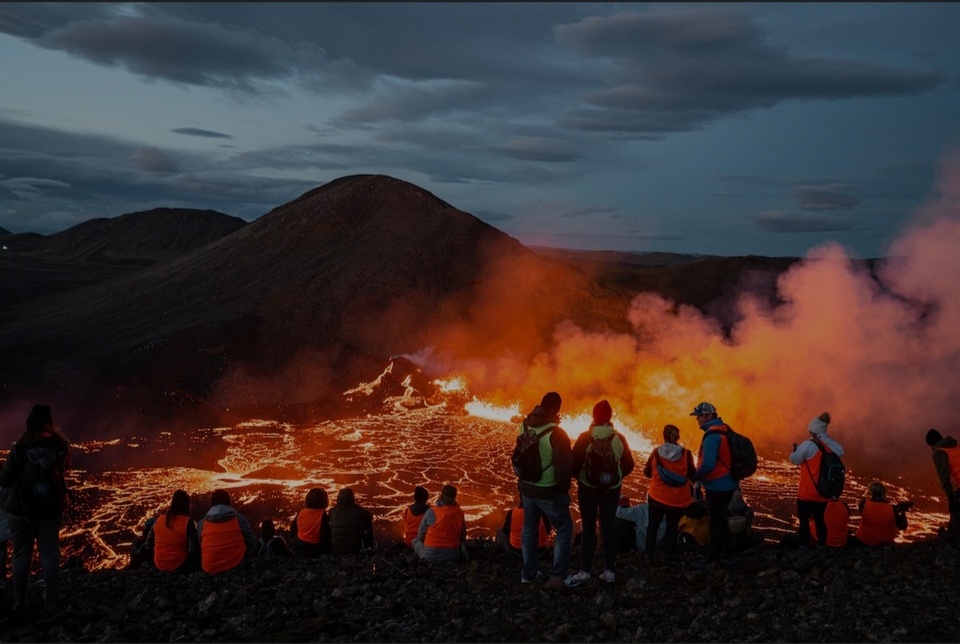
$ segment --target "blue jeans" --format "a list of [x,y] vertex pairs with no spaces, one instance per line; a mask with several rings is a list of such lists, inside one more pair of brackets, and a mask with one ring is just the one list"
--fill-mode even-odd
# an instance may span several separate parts
[[522,577],[531,580],[536,578],[539,566],[538,533],[542,515],[546,515],[556,530],[553,565],[550,571],[551,576],[565,577],[569,573],[571,553],[573,526],[570,510],[570,498],[568,493],[558,493],[548,499],[540,499],[522,495],[524,514],[524,521],[521,541],[522,549]]
[[610,490],[602,490],[579,484],[578,489],[578,502],[582,524],[581,559],[580,570],[590,572],[597,543],[596,530],[598,515],[603,546],[604,561],[606,570],[615,571],[617,547],[616,512],[619,501],[620,487]]
[[11,530],[13,543],[12,576],[15,599],[20,603],[25,602],[34,544],[36,541],[45,587],[45,595],[52,599],[57,598],[60,566],[60,550],[59,543],[60,519],[46,519],[34,520],[8,513],[8,518]]

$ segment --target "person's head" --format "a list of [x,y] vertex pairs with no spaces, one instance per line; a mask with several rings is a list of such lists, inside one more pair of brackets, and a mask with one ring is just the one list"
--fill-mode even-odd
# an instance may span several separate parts
[[925,438],[926,444],[932,448],[935,448],[943,439],[942,435],[936,428],[932,428],[928,430]]
[[452,485],[448,484],[443,486],[440,496],[440,501],[445,504],[449,504],[455,502],[457,494],[457,489]]
[[699,426],[703,427],[705,423],[718,417],[717,408],[712,404],[708,402],[702,402],[696,406],[689,416],[695,416]]
[[174,515],[182,515],[189,516],[190,512],[190,497],[188,493],[182,489],[178,489],[173,494],[169,509],[169,514]]
[[49,431],[53,429],[53,424],[52,411],[49,405],[41,404],[36,404],[29,413],[26,420],[26,431],[24,435],[25,438],[38,438],[44,430]]
[[808,426],[808,432],[813,436],[819,436],[827,433],[828,424],[832,421],[829,412],[823,412],[823,413],[809,421]]
[[337,501],[337,506],[344,506],[355,505],[356,503],[355,495],[352,489],[348,488],[343,488],[338,492]]
[[327,492],[321,488],[313,488],[307,492],[305,501],[306,507],[310,509],[325,509],[328,507],[329,501]]
[[878,481],[873,481],[868,487],[868,494],[871,501],[886,501],[886,491],[884,485]]
[[428,490],[424,487],[419,485],[415,487],[414,492],[413,498],[415,503],[419,504],[423,504],[427,502],[429,495]]
[[275,526],[272,520],[268,519],[262,521],[261,526],[261,536],[264,541],[272,539],[275,534]]
[[671,424],[666,424],[663,429],[663,437],[665,442],[668,443],[677,444],[679,440],[680,434],[679,428]]
[[560,396],[557,392],[549,392],[543,396],[540,405],[541,409],[548,414],[553,415],[558,415],[561,407],[562,400]]
[[212,493],[211,498],[211,506],[224,505],[231,506],[231,500],[228,491],[224,489],[217,489]]
[[607,400],[602,400],[594,406],[592,411],[593,423],[595,425],[607,425],[611,422],[612,416],[612,410],[611,406]]

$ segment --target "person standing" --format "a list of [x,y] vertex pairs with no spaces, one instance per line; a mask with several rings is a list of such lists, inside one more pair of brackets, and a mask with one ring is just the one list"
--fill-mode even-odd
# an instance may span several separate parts
[[466,525],[464,513],[456,501],[457,488],[449,484],[443,486],[437,505],[426,510],[420,523],[417,536],[411,544],[419,559],[434,563],[469,560],[466,544]]
[[[580,570],[563,581],[567,587],[577,586],[591,578],[591,566],[597,543],[596,531],[598,518],[603,547],[605,567],[599,578],[606,583],[615,583],[615,574],[617,547],[616,515],[623,478],[631,473],[635,466],[631,451],[625,437],[614,429],[612,423],[612,408],[607,400],[602,400],[595,405],[592,412],[592,422],[588,430],[579,436],[573,448],[573,470],[577,475],[578,504],[582,523]],[[594,451],[602,449],[611,451],[611,482],[607,485],[591,482],[588,473],[588,462]]]
[[825,519],[825,514],[829,498],[823,496],[818,492],[816,483],[820,475],[821,447],[841,457],[845,454],[842,446],[826,433],[831,419],[828,411],[824,413],[809,421],[808,428],[809,438],[798,445],[794,444],[789,459],[792,464],[799,466],[799,480],[797,498],[797,514],[799,521],[798,534],[799,546],[810,548],[814,545],[811,539],[810,518],[812,517],[816,525],[817,543],[821,546],[827,546],[828,529]]
[[26,420],[26,430],[12,448],[0,474],[0,487],[9,488],[6,509],[13,545],[12,571],[15,612],[25,608],[28,581],[35,542],[38,551],[44,586],[44,603],[49,606],[57,604],[59,588],[60,554],[59,533],[68,498],[65,475],[70,465],[69,442],[54,424],[50,405],[38,404],[33,407]]
[[562,400],[558,392],[548,392],[522,422],[518,434],[529,429],[537,433],[541,468],[540,476],[533,480],[519,480],[518,487],[524,507],[522,542],[522,564],[521,583],[528,584],[538,580],[539,559],[538,554],[538,533],[541,517],[545,514],[556,530],[553,562],[545,588],[553,590],[563,588],[565,578],[569,576],[573,529],[569,491],[573,468],[571,444],[569,437],[559,424],[559,416]]
[[704,432],[700,445],[694,479],[703,488],[708,515],[710,536],[707,558],[693,562],[694,567],[704,569],[715,563],[730,565],[736,562],[732,557],[733,541],[728,522],[728,508],[738,484],[730,474],[731,452],[726,432],[728,427],[719,416],[716,407],[708,402],[700,402],[690,415],[695,417],[699,426]]
[[941,487],[947,500],[949,516],[947,527],[943,536],[945,540],[953,543],[960,542],[960,486],[960,448],[957,440],[953,437],[945,437],[937,430],[931,427],[926,436],[926,444],[931,448],[933,460]]
[[685,510],[693,501],[691,481],[696,472],[692,454],[689,450],[679,445],[680,429],[673,424],[664,425],[663,433],[664,443],[653,450],[644,468],[644,475],[650,479],[648,491],[649,519],[649,527],[646,533],[645,550],[649,561],[653,560],[657,538],[657,534],[662,520],[666,519],[664,551],[671,555],[677,550],[678,527]]

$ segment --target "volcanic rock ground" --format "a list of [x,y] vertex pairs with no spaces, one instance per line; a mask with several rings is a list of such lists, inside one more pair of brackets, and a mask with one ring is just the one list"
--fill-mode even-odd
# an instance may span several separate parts
[[[474,547],[471,562],[437,565],[416,562],[403,545],[391,545],[374,554],[304,560],[269,560],[252,569],[211,576],[204,573],[166,574],[148,569],[87,571],[64,571],[62,603],[48,611],[35,604],[24,616],[0,616],[1,641],[146,642],[602,642],[625,641],[650,642],[952,642],[960,640],[960,621],[953,592],[960,581],[960,550],[935,541],[867,549],[804,551],[765,544],[741,553],[738,566],[701,571],[691,567],[692,553],[648,563],[638,552],[619,555],[616,585],[608,585],[594,579],[577,588],[549,591],[541,584],[521,585],[518,561],[493,548]],[[39,601],[41,589],[33,587],[33,599]],[[602,563],[598,553],[594,573]]]

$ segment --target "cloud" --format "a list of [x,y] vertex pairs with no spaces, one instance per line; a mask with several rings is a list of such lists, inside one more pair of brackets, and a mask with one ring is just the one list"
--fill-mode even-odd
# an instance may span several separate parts
[[529,161],[556,162],[563,163],[583,158],[574,145],[567,141],[553,138],[526,136],[515,136],[502,146],[493,148],[494,151],[509,157]]
[[134,152],[130,160],[140,169],[147,172],[160,173],[171,173],[179,171],[179,166],[176,161],[160,150],[154,147],[143,147]]
[[856,195],[850,193],[857,186],[837,185],[816,186],[812,185],[798,185],[793,187],[793,197],[796,203],[802,208],[810,210],[851,210],[861,205],[862,199]]
[[388,83],[380,90],[380,95],[362,106],[346,110],[331,122],[336,127],[349,127],[362,126],[374,122],[393,120],[404,122],[413,122],[421,120],[429,116],[465,110],[474,111],[491,99],[488,89],[481,83],[462,81],[427,81],[414,84],[394,82]]
[[218,138],[231,139],[234,137],[231,135],[209,130],[197,128],[176,128],[171,130],[171,132],[188,136],[211,138]]
[[777,233],[837,232],[854,230],[858,227],[856,222],[848,217],[804,212],[795,212],[783,210],[769,210],[753,215],[752,220],[762,231]]
[[655,137],[667,132],[689,131],[721,117],[758,108],[768,108],[789,100],[836,99],[870,96],[900,96],[929,91],[947,80],[941,73],[895,68],[849,60],[795,55],[764,40],[764,34],[749,16],[736,10],[712,9],[696,10],[661,10],[625,13],[604,17],[587,17],[577,22],[554,27],[555,40],[584,56],[606,62],[608,69],[598,82],[604,86],[583,95],[587,107],[577,108],[557,121],[561,125],[578,129]]

